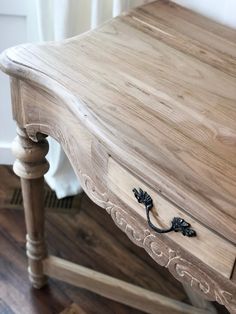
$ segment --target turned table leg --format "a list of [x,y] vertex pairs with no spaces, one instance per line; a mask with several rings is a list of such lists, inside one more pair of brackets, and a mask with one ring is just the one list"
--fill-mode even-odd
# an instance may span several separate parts
[[48,151],[48,143],[46,139],[42,137],[38,142],[33,142],[28,136],[24,129],[18,128],[17,131],[17,136],[13,143],[13,152],[16,158],[13,168],[15,173],[21,178],[21,182],[24,206],[26,225],[27,232],[26,241],[27,241],[26,248],[29,264],[28,268],[30,281],[31,281],[34,288],[41,288],[46,282],[46,277],[43,272],[43,260],[46,256],[46,248],[44,238],[44,199],[43,195],[44,181],[44,175],[47,171],[49,167],[48,163],[45,157]]

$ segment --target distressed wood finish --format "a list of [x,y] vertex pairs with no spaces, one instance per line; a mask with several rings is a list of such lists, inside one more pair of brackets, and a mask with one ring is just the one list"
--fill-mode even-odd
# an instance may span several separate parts
[[108,167],[107,184],[110,191],[116,195],[119,199],[145,220],[146,214],[143,203],[139,205],[132,192],[133,187],[138,188],[140,187],[152,197],[153,203],[152,215],[151,219],[154,224],[161,229],[168,228],[173,217],[180,217],[187,221],[196,232],[198,237],[194,238],[185,237],[180,233],[176,233],[172,232],[165,235],[168,238],[180,245],[184,249],[190,252],[199,259],[207,264],[227,278],[230,279],[233,270],[235,258],[235,245],[232,244],[214,233],[200,223],[196,221],[190,216],[168,200],[164,198],[151,189],[150,189],[148,185],[135,177],[110,157]]
[[183,284],[184,289],[188,296],[192,304],[198,308],[199,308],[203,309],[208,310],[212,313],[217,314],[217,310],[214,307],[210,302],[208,302],[200,296],[193,291],[188,285]]
[[46,256],[46,249],[44,239],[44,215],[43,192],[44,180],[43,175],[48,171],[48,163],[45,157],[48,151],[48,143],[43,137],[38,139],[38,144],[29,139],[24,129],[18,128],[17,132],[18,134],[13,144],[13,152],[16,158],[13,168],[16,174],[21,177],[22,192],[24,201],[24,206],[26,221],[27,232],[26,239],[26,247],[29,264],[28,272],[30,280],[35,288],[40,288],[46,284],[46,278],[44,274],[42,262]]
[[[98,29],[62,42],[19,46],[6,51],[1,56],[1,68],[12,77],[12,98],[14,118],[32,140],[37,142],[37,134],[46,134],[54,137],[64,148],[88,196],[111,215],[114,221],[134,243],[144,248],[156,262],[165,267],[180,281],[187,284],[209,300],[216,300],[227,307],[232,313],[236,312],[235,258],[236,254],[236,112],[236,32],[182,8],[164,1],[156,1],[112,20]],[[163,225],[167,225],[172,214],[181,213],[197,230],[197,238],[186,239],[177,233],[159,235],[149,228],[140,205],[135,206],[131,188],[133,183],[141,185],[150,190],[156,204],[155,209]],[[32,193],[26,192],[25,204]],[[29,176],[31,169],[27,167]]]
[[158,294],[114,278],[100,273],[87,268],[56,257],[49,257],[44,260],[44,267],[45,273],[52,277],[56,278],[71,284],[88,289],[101,295],[143,311],[149,313],[154,314],[158,311],[173,314],[208,314],[212,313],[210,310],[197,308],[191,306],[183,303],[163,296]]
[[[236,239],[235,214],[235,121],[236,117],[235,104],[236,92],[235,85],[236,79],[232,72],[235,68],[233,64],[236,46],[234,42],[215,34],[205,30],[205,42],[195,39],[195,26],[188,22],[189,36],[185,38],[187,44],[176,46],[181,34],[172,28],[166,29],[164,16],[160,19],[150,14],[163,6],[162,2],[157,2],[149,7],[134,11],[127,15],[113,20],[97,30],[61,43],[19,46],[6,52],[2,59],[2,65],[10,74],[22,77],[54,94],[62,100],[71,112],[98,137],[109,144],[113,154],[117,152],[123,160],[153,186],[211,228],[235,243]],[[175,13],[182,18],[182,11],[177,7],[173,14],[172,21]],[[139,22],[149,16],[149,24]],[[212,42],[222,42],[220,48],[214,46]],[[225,67],[220,71],[218,63]],[[138,12],[142,17],[136,19]],[[187,46],[190,41],[193,46]]]

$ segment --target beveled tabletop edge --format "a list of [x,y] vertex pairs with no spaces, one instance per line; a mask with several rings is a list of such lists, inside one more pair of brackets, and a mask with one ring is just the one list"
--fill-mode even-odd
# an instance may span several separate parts
[[[129,169],[135,173],[141,178],[144,171],[150,185],[154,188],[161,191],[165,197],[176,203],[180,207],[186,210],[191,207],[196,207],[198,211],[205,210],[205,204],[203,200],[196,199],[194,194],[189,190],[183,191],[184,187],[180,188],[178,192],[173,194],[173,190],[176,190],[176,186],[170,179],[159,173],[159,178],[154,178],[155,173],[150,169],[144,167],[142,172],[135,163],[142,165],[141,160],[138,159],[138,156],[133,156],[131,152],[125,150],[117,139],[107,135],[95,115],[88,111],[86,106],[78,97],[73,95],[70,90],[48,75],[38,70],[25,65],[17,61],[17,55],[23,50],[31,46],[35,46],[35,44],[27,44],[11,48],[2,53],[0,57],[0,66],[3,71],[10,75],[42,89],[62,101],[65,106],[76,115],[83,125],[93,134],[106,144],[107,147],[111,149],[115,157]],[[232,229],[230,239],[223,233],[225,237],[235,243],[235,234]],[[61,42],[61,44],[69,42],[71,39],[66,40]],[[73,40],[79,38],[82,36],[75,36]],[[86,37],[90,32],[89,32],[81,37]],[[40,46],[47,45],[48,43],[44,44],[40,44]],[[164,189],[162,185],[164,181],[165,187]],[[208,204],[209,208],[212,205]],[[193,216],[198,219],[196,215]]]

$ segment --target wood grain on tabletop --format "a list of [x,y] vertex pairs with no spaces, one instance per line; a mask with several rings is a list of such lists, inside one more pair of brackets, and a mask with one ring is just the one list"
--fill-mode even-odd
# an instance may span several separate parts
[[6,63],[14,62],[15,68],[9,66],[8,71],[31,81],[49,91],[53,89],[59,98],[67,97],[66,105],[94,132],[110,145],[110,149],[131,169],[152,186],[213,230],[236,243],[236,198],[236,144],[236,58],[236,32],[178,6],[164,1],[157,1],[117,18],[97,29],[84,35],[61,42],[36,45],[28,44],[9,50],[2,59],[2,68],[7,67]]

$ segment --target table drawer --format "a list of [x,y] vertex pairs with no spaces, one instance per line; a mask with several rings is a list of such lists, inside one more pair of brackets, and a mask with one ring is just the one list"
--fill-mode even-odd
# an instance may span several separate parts
[[149,187],[146,183],[142,181],[135,176],[113,159],[110,157],[108,165],[108,180],[107,182],[109,190],[124,203],[128,205],[135,213],[143,218],[145,228],[148,227],[145,206],[137,201],[132,190],[140,188],[151,196],[153,203],[150,216],[152,223],[159,228],[168,228],[170,225],[173,217],[180,217],[190,224],[192,229],[196,231],[196,237],[191,237],[185,236],[180,232],[173,232],[165,233],[164,236],[169,238],[184,249],[192,254],[225,277],[230,278],[232,273],[236,255],[236,250],[235,246],[195,220],[185,212]]

